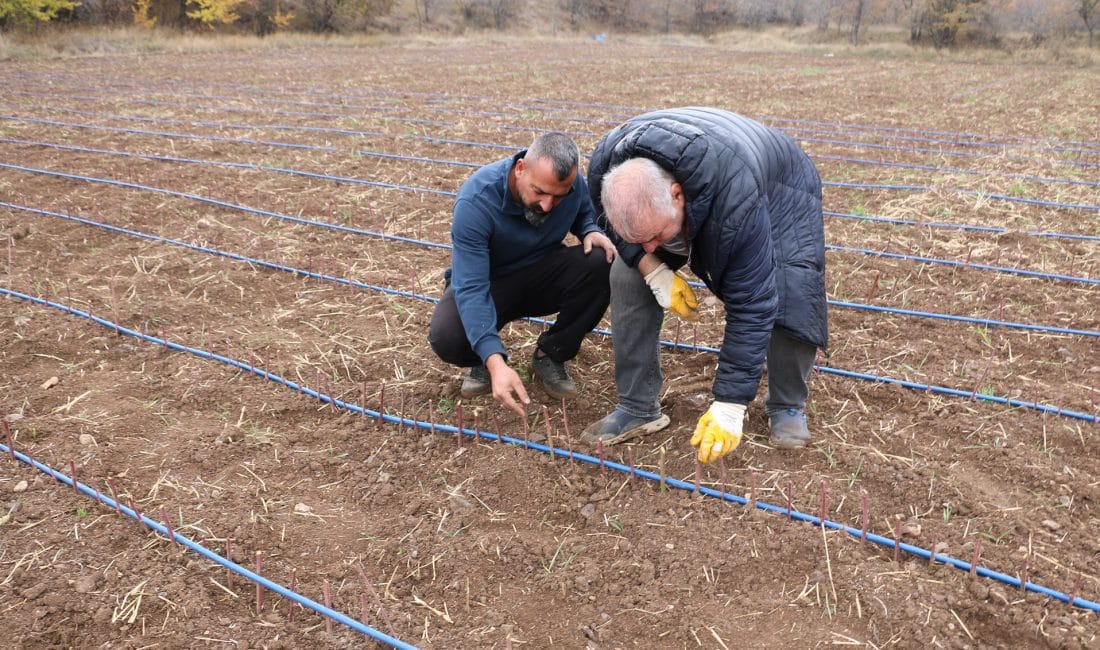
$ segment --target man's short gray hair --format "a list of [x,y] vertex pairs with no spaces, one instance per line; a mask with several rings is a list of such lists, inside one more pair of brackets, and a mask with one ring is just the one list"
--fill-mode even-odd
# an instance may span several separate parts
[[549,132],[537,136],[526,152],[524,160],[532,162],[541,158],[545,158],[551,161],[557,180],[565,181],[578,165],[579,159],[579,151],[577,145],[565,134],[558,132]]
[[611,169],[603,178],[600,199],[607,217],[616,232],[629,241],[639,241],[642,235],[638,228],[647,225],[643,222],[643,215],[665,216],[672,221],[677,215],[671,189],[675,180],[670,173],[648,158],[631,158]]

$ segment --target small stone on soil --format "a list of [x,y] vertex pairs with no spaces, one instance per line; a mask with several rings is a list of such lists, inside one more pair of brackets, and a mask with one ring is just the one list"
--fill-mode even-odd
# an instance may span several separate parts
[[13,492],[18,493],[25,492],[28,488],[28,482],[25,480],[20,480],[12,489]]

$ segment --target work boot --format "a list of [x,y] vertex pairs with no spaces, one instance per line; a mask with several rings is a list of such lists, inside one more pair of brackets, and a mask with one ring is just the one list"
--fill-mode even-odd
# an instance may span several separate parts
[[803,447],[811,440],[807,425],[806,417],[802,409],[788,408],[769,412],[770,426],[770,432],[769,441],[772,446],[782,449],[794,449]]
[[460,390],[460,395],[464,398],[469,399],[491,393],[491,380],[490,375],[487,369],[484,365],[470,367],[468,374],[464,378]]
[[541,382],[546,392],[555,399],[562,399],[575,397],[577,392],[575,383],[568,374],[563,364],[556,361],[536,350],[532,363],[532,369],[534,374]]
[[600,420],[589,425],[581,435],[581,440],[589,444],[595,445],[602,441],[606,445],[612,445],[661,430],[668,426],[670,420],[667,415],[662,414],[646,417],[633,416],[619,409],[615,409],[612,413]]

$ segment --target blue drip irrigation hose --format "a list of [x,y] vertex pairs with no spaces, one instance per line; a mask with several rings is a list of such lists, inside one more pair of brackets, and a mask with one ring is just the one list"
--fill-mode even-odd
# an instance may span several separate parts
[[[268,579],[214,552],[174,530],[169,535],[169,529],[155,520],[126,506],[112,498],[20,452],[0,443],[0,452],[6,455],[14,454],[15,458],[49,476],[60,483],[76,489],[85,496],[92,498],[106,506],[142,523],[145,527],[153,529],[164,538],[182,545],[203,557],[255,583],[323,616],[331,619],[387,645],[404,650],[416,650],[416,647],[399,640]],[[160,344],[168,345],[166,341]]]
[[436,303],[439,299],[408,291],[368,284],[344,278],[311,271],[217,249],[159,236],[70,215],[13,204],[0,201],[0,206],[63,219],[89,226],[101,228],[113,232],[205,253],[261,267],[293,274],[302,277],[320,280],[395,296],[410,298]]
[[962,168],[876,160],[818,154],[812,156],[817,159],[865,165],[893,167],[926,171],[943,172],[970,175],[992,176],[1046,183],[1082,185],[1087,186],[1100,187],[1100,181],[1091,181],[1075,179],[1048,177],[1017,173],[982,170],[974,170]]
[[[933,137],[898,135],[903,131],[897,130],[869,128],[855,128],[849,125],[838,124],[830,133],[839,131],[889,131],[888,139],[915,142],[925,142],[935,144],[951,144],[957,146],[1004,148],[1008,146],[1018,146],[1027,142],[1018,140],[1016,144],[995,141],[987,142],[970,142],[957,140],[944,140]],[[366,110],[399,110],[399,107],[351,106],[346,102],[345,96],[328,93],[306,93],[312,97],[339,98],[340,102],[299,101],[283,99],[271,99],[271,93],[252,89],[238,89],[258,95],[263,95],[266,102],[289,104],[293,106],[326,107]],[[481,110],[445,108],[430,108],[435,111],[475,115],[479,117],[509,117],[510,113],[495,110],[491,111]],[[620,120],[582,118],[564,114],[553,117],[565,121],[595,123],[610,125],[618,124]],[[1079,153],[1090,154],[1094,152],[1085,148],[1073,148],[1050,146],[1045,146],[1043,150],[1066,153]],[[211,95],[207,93],[198,96],[190,92],[190,98],[233,100],[238,100],[234,97]],[[143,100],[140,103],[159,103],[190,108],[195,105],[178,102]],[[551,112],[559,109],[534,106],[530,104],[519,104],[518,108],[523,108]],[[939,150],[912,150],[912,151],[964,155],[968,154]],[[772,121],[792,123],[800,123],[798,120],[777,120]],[[47,97],[57,97],[57,93],[40,93]],[[887,148],[896,148],[900,151],[910,151],[888,145],[878,145]],[[619,117],[626,119],[631,116],[623,112]],[[351,93],[352,97],[363,98],[359,93]],[[849,144],[859,146],[861,142],[845,142]],[[119,96],[122,92],[114,91],[110,95]],[[579,135],[599,135],[590,133],[575,133]],[[174,94],[179,95],[178,88],[173,88]],[[1064,164],[1074,164],[1074,162],[1058,161]],[[815,125],[829,125],[818,121]],[[130,86],[134,88],[148,89],[146,87]],[[822,133],[811,129],[809,133]],[[811,124],[802,120],[801,124]],[[1014,159],[1027,159],[1019,156]],[[1041,143],[1036,140],[1033,144]]]
[[[996,135],[940,130],[915,129],[911,128],[764,116],[756,118],[773,122],[848,130],[923,135],[972,140],[985,140],[989,142],[1057,145],[1086,147],[1089,152],[1100,147],[1100,141],[1050,140],[1031,137]],[[438,92],[357,88],[335,95],[323,86],[299,84],[293,89],[285,89],[276,96],[301,95],[343,100],[350,96],[357,99],[367,97],[400,98],[404,104],[405,97],[425,98],[430,102],[450,102],[470,100],[482,100],[498,103],[499,97],[487,95],[460,95]],[[543,104],[555,108],[594,108],[603,111],[618,111],[617,117],[625,119],[640,113],[650,111],[654,107],[536,98],[529,98],[530,104],[516,105],[521,108],[543,108],[535,105]],[[246,94],[270,96],[270,91],[257,89],[252,85],[223,82],[216,85]],[[131,80],[113,77],[114,86],[148,93],[150,87],[147,82],[138,83]],[[31,78],[25,74],[21,76],[38,86],[42,85],[40,77]],[[205,93],[198,97],[209,97],[210,84],[206,83],[201,88]],[[171,92],[178,93],[180,84],[171,86]],[[51,75],[48,80],[55,81],[59,75]],[[89,89],[103,91],[102,85]],[[83,82],[83,77],[70,76]],[[192,87],[196,84],[184,84]]]
[[[882,136],[876,134],[872,137],[882,137],[889,141],[925,143],[932,145],[946,145],[980,149],[995,149],[1002,152],[1015,148],[1030,146],[1025,143],[1012,143],[989,141],[970,141],[919,136],[892,135]],[[789,129],[790,132],[798,132],[816,135],[827,135],[837,133],[841,135],[856,133],[856,138],[866,134],[853,129],[837,129],[823,130],[794,127]],[[1040,146],[1039,151],[1049,151],[1061,154],[1078,154],[1091,155],[1098,152],[1077,147],[1062,147]],[[856,140],[861,143],[867,140]],[[789,127],[784,127],[785,131]]]
[[[893,218],[837,212],[823,209],[823,215],[841,219],[898,225],[980,232],[995,234],[1009,234],[1011,230],[1003,227],[972,225],[948,222],[924,221],[909,219]],[[1021,231],[1021,234],[1030,236],[1089,241],[1100,241],[1100,236],[1092,235],[1083,235],[1044,231]]]
[[[119,156],[136,157],[161,161],[224,166],[271,171],[337,181],[341,181],[414,191],[451,196],[455,193],[412,186],[400,186],[351,178],[330,176],[286,168],[260,166],[249,163],[196,159],[84,147],[0,137],[0,142]],[[845,219],[910,226],[921,226],[943,229],[953,229],[1001,234],[1009,232],[1006,227],[978,226],[945,222],[930,222],[834,212],[826,210],[824,215]],[[481,166],[475,163],[384,153],[366,150],[360,150],[359,155],[471,167]],[[1100,241],[1100,236],[1070,234],[1045,231],[1022,231],[1024,235],[1087,241]],[[83,128],[98,128],[93,126],[79,125]],[[318,147],[326,150],[332,148]]]
[[849,252],[878,257],[932,264],[944,265],[959,268],[968,268],[989,271],[1006,274],[1095,285],[1100,285],[1100,279],[1092,279],[1083,277],[1049,273],[969,262],[962,262],[944,259],[895,253],[891,252],[832,245],[825,245],[826,250],[842,252]]
[[[382,132],[343,129],[328,127],[310,127],[306,126],[230,124],[207,121],[193,121],[188,124],[213,127],[252,130],[274,130],[328,132],[369,137],[386,137]],[[1100,205],[1071,203],[1042,200],[981,191],[952,188],[943,188],[948,192],[995,200],[1066,209],[1100,210]],[[931,186],[835,182],[827,181],[822,185],[846,188],[921,191],[931,191]],[[428,142],[517,151],[523,148],[510,145],[424,136],[413,136]],[[83,128],[95,129],[100,128],[112,130],[121,127],[103,127],[96,125],[83,125],[28,118],[21,118],[27,120]],[[450,161],[411,157],[405,159],[448,164],[467,164]],[[166,123],[182,123],[182,121],[160,118],[155,121]],[[134,119],[141,120],[150,118],[131,118],[124,116],[107,116],[113,119]],[[250,144],[262,143],[272,145],[276,143],[251,140],[245,140]],[[151,135],[166,136],[167,132],[150,131]],[[16,116],[0,115],[0,119],[21,119]],[[374,155],[369,151],[360,151],[360,155]],[[599,135],[595,134],[570,133],[574,135]],[[86,111],[68,111],[82,114]],[[305,145],[287,145],[301,148]],[[131,130],[138,133],[143,130]]]
[[[330,405],[368,417],[374,417],[391,424],[408,425],[421,429],[458,434],[491,442],[509,444],[563,458],[603,467],[688,491],[695,491],[695,484],[648,471],[584,454],[483,430],[474,430],[441,423],[429,422],[386,414],[315,391],[279,376],[234,359],[138,332],[80,310],[57,303],[0,287],[0,293],[91,320],[103,326],[129,336],[173,350],[220,362],[282,385]],[[974,570],[976,574],[1016,587],[1021,587],[1020,579],[938,553],[905,543],[895,543],[893,539],[867,532],[866,539],[883,547],[899,549],[922,558],[936,560],[964,571]],[[1036,592],[1071,605],[1100,612],[1100,604],[1079,597],[1071,599],[1070,595],[1030,582],[1022,584],[1026,590]],[[845,532],[854,538],[863,539],[863,532],[850,526],[791,509],[790,519]],[[701,486],[697,489],[702,495],[742,505],[750,505],[749,499]],[[757,500],[751,504],[758,509],[786,516],[788,509]],[[298,595],[273,584],[271,588],[291,598]],[[263,578],[242,568],[246,577],[258,582]],[[160,533],[167,538],[167,530],[150,520]],[[349,618],[340,622],[353,627],[360,624]],[[227,567],[232,563],[214,554],[217,561]],[[316,603],[303,599],[311,604],[310,608],[320,612]],[[57,474],[45,467],[48,471],[57,479]],[[0,450],[7,451],[6,446],[0,445]],[[91,489],[83,486],[90,496]]]
[[[1100,337],[1100,330],[1085,330],[997,320],[962,316],[948,314],[896,308],[889,308],[872,305],[833,300],[828,300],[828,305],[832,307],[838,307],[918,317],[938,319],[969,323],[989,327],[1002,327],[1020,329],[1040,332],[1092,337]],[[703,284],[692,282],[693,286]]]
[[[116,156],[134,157],[165,162],[218,166],[265,171],[392,189],[396,189],[452,197],[456,196],[455,192],[422,187],[396,184],[310,172],[289,168],[235,162],[141,153],[0,137],[0,142],[23,145]],[[837,216],[860,220],[881,221],[906,225],[923,225],[998,233],[1007,232],[1006,228],[983,226],[966,226],[962,224],[940,223],[893,219],[823,211],[830,216]],[[382,158],[477,168],[480,164],[460,161],[360,150],[359,155]],[[1025,231],[1026,235],[1093,241],[1100,241],[1100,236],[1080,235],[1039,231]],[[1053,201],[1044,204],[1078,208],[1100,209],[1100,205],[1094,206],[1082,204],[1058,204]],[[904,186],[884,185],[883,187],[909,189],[918,188],[931,189],[924,186]]]
[[[999,194],[975,190],[952,188],[942,188],[952,193],[974,196],[980,198],[1023,203],[1031,205],[1069,209],[1093,210],[1100,211],[1100,204],[1084,204],[1060,202]],[[863,183],[828,181],[823,181],[822,186],[852,189],[869,189],[919,191],[932,191],[936,188],[925,185],[909,185],[874,183]]]
[[[1038,332],[1093,337],[1100,337],[1100,330],[1086,330],[979,318],[895,308],[832,300],[826,300],[829,306],[840,307],[900,315],[971,323],[980,325],[1020,329]],[[299,269],[189,243],[71,215],[0,201],[0,207],[59,218],[128,235],[174,245],[288,272],[301,274]],[[435,248],[450,249],[451,245],[361,230],[351,229],[352,232],[394,241]],[[392,289],[386,289],[325,275],[324,279],[372,290],[383,290],[408,297],[437,301],[433,298]],[[332,225],[342,230],[351,228],[323,222],[314,222],[320,226]],[[691,280],[690,285],[696,288],[706,288],[702,282]]]
[[[317,224],[350,232],[366,233],[354,228],[310,220],[209,198],[200,195],[140,184],[29,167],[0,163],[0,167],[25,172],[155,192],[212,204],[231,209],[302,223]],[[826,248],[881,257],[984,270],[1000,273],[1089,284],[1100,284],[1100,280],[1094,280],[1083,277],[1053,274],[1042,272],[917,256],[891,252],[826,245]],[[269,170],[337,181],[345,181],[389,189],[421,192],[439,195],[454,196],[453,192],[371,181],[330,176],[322,174],[275,168],[259,167]],[[224,163],[217,161],[201,161],[176,157],[175,161],[202,164],[238,166],[256,168],[252,163]],[[164,157],[137,155],[146,158],[159,159]],[[448,247],[443,244],[435,244],[436,247]],[[395,235],[385,237],[398,239]]]
[[[322,280],[377,292],[436,303],[439,299],[412,292],[373,285],[287,266],[237,254],[161,237],[67,215],[0,202],[0,206],[25,210],[30,212],[67,219],[80,223],[202,252],[208,253],[258,266],[291,273],[298,276]],[[1007,398],[920,383],[816,365],[813,367],[823,373],[881,383],[898,385],[916,390],[963,397],[1040,411],[1095,423],[1100,422],[1100,415],[1094,415]],[[676,349],[700,351],[717,355],[721,351],[713,347],[659,341],[662,346]],[[552,321],[540,318],[526,318],[525,320],[538,324],[553,325]],[[609,330],[598,328],[592,332],[612,339],[612,334]]]
[[[807,120],[769,116],[761,119],[782,123],[793,123],[814,126],[821,126],[838,127],[842,129],[880,131],[938,136],[973,139],[1008,139],[1022,142],[1026,144],[1045,144],[1047,140],[1017,136],[993,136],[982,134],[936,130],[927,130],[849,123]],[[1092,150],[1100,146],[1100,142],[1094,141],[1075,141],[1053,140],[1058,144],[1088,147]]]
[[0,168],[5,168],[95,183],[101,183],[121,187],[151,191],[210,204],[236,211],[270,217],[295,223],[326,228],[349,233],[363,235],[387,240],[409,242],[428,247],[450,249],[450,245],[386,234],[327,222],[312,220],[276,212],[244,206],[199,195],[121,181],[83,176],[0,163]]
[[[804,143],[826,144],[841,146],[848,148],[884,150],[970,158],[986,158],[988,154],[981,152],[968,152],[953,150],[898,147],[873,143],[819,138],[792,136],[797,140]],[[1100,167],[1100,163],[1077,161],[1055,160],[1053,164],[1069,166],[1088,167]],[[1021,156],[1011,156],[1004,159],[1016,162],[1033,162],[1033,159]]]

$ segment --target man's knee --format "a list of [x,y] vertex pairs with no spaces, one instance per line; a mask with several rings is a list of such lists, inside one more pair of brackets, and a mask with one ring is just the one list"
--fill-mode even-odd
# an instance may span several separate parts
[[434,353],[443,361],[453,365],[466,366],[470,365],[470,358],[473,354],[452,297],[448,292],[437,305],[433,313],[428,335],[428,342]]
[[429,332],[428,341],[433,352],[443,361],[452,365],[464,366],[469,365],[469,359],[471,351],[463,329],[459,327],[457,332],[442,328],[433,327]]

